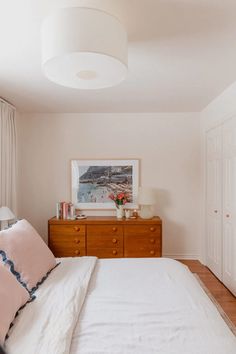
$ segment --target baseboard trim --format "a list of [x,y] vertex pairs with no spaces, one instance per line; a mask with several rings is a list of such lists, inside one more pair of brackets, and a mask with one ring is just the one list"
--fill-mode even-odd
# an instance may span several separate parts
[[163,257],[175,259],[186,260],[198,260],[200,259],[200,255],[192,254],[163,254]]

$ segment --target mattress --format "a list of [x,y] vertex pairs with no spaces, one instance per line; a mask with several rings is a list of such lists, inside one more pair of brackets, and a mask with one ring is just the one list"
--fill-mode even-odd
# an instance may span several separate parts
[[8,354],[97,354],[116,354],[120,353],[145,354],[157,353],[164,354],[236,354],[236,339],[221,317],[217,310],[186,266],[176,261],[163,258],[131,259],[101,259],[97,261],[95,257],[63,258],[60,266],[53,271],[36,293],[37,299],[20,312],[11,331],[7,344]]

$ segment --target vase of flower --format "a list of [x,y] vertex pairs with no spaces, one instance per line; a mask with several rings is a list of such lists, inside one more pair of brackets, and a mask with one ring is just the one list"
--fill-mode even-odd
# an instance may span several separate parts
[[118,193],[111,193],[109,196],[110,199],[114,201],[116,208],[116,213],[117,219],[122,219],[124,216],[124,205],[129,201],[129,197],[128,193],[120,192]]
[[122,219],[124,216],[124,205],[117,205],[116,208],[116,215],[117,219]]

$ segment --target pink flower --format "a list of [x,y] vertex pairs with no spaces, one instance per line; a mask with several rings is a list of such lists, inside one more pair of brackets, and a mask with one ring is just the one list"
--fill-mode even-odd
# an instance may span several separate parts
[[108,197],[115,202],[116,206],[123,205],[124,205],[128,202],[129,196],[129,194],[128,193],[120,192],[118,193],[111,193]]

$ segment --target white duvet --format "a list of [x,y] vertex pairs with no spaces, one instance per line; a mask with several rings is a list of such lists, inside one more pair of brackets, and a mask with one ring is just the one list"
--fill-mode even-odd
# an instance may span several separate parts
[[97,264],[91,279],[87,296],[74,333],[71,350],[71,354],[180,354],[236,354],[236,340],[211,301],[204,292],[191,272],[182,264],[174,260],[162,258],[148,259],[122,259],[98,260]]
[[84,257],[82,258],[72,258],[62,259],[60,265],[54,269],[47,279],[39,288],[36,293],[37,298],[23,309],[15,320],[14,325],[10,333],[9,338],[6,343],[7,349],[9,354],[66,354],[70,352],[70,348],[72,336],[87,290],[90,278],[96,262],[96,257]]
[[37,292],[37,300],[27,306],[18,317],[7,342],[7,347],[10,354],[126,354],[236,354],[236,340],[216,309],[187,268],[178,262],[167,259],[120,259],[98,260],[94,269],[96,260],[92,257],[71,259],[63,259],[61,265],[53,271],[49,277]]

